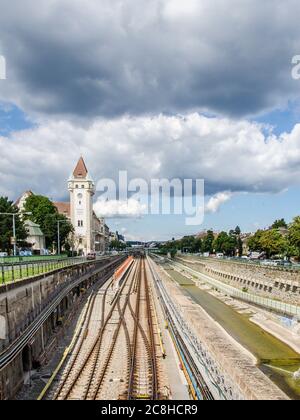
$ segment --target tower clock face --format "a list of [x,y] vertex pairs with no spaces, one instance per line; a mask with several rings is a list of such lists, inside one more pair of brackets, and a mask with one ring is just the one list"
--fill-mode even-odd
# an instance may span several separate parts
[[83,196],[80,192],[77,196],[80,201],[83,197]]

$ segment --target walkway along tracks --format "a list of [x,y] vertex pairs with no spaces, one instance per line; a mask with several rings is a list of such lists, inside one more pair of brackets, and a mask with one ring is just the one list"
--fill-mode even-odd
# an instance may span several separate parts
[[160,298],[172,334],[176,339],[177,349],[180,353],[183,361],[190,376],[191,380],[191,384],[194,388],[197,399],[235,400],[242,399],[241,395],[235,388],[236,385],[227,380],[219,370],[216,364],[204,347],[199,341],[183,318],[179,308],[174,303],[170,298],[152,260],[148,258],[149,264]]

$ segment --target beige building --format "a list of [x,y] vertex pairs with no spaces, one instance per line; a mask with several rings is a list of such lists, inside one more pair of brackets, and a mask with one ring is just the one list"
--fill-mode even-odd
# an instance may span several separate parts
[[68,188],[70,195],[70,203],[54,203],[60,213],[66,215],[70,220],[74,228],[74,234],[72,239],[73,245],[73,249],[80,255],[86,255],[90,252],[104,252],[108,250],[109,242],[109,230],[103,218],[98,218],[93,210],[93,197],[95,193],[95,184],[90,176],[82,156],[78,162],[68,182]]
[[[98,218],[93,210],[93,197],[95,193],[95,185],[89,174],[83,158],[81,156],[68,182],[68,188],[70,195],[70,202],[54,202],[57,211],[68,218],[74,227],[74,233],[70,239],[73,250],[80,255],[86,255],[90,252],[106,252],[109,248],[109,229],[105,222],[104,218]],[[30,191],[26,191],[15,203],[19,210],[23,211],[27,198],[34,194]],[[36,248],[42,245],[41,235],[39,234],[27,239],[29,243],[34,242]],[[28,224],[28,230],[38,232],[39,226],[34,224]]]

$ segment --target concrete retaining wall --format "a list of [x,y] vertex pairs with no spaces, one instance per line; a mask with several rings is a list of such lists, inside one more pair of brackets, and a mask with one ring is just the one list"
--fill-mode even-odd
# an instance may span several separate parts
[[225,385],[231,397],[227,399],[266,400],[288,400],[289,398],[266,376],[262,373],[256,365],[256,359],[230,336],[225,331],[222,327],[218,324],[198,305],[185,295],[179,286],[163,271],[161,267],[157,267],[158,271],[171,299],[180,311],[184,319],[200,342],[207,350],[207,352],[213,360],[215,365],[214,369],[217,369],[219,377],[225,379]]
[[[16,339],[20,338],[33,321],[45,310],[52,301],[74,282],[77,286],[70,290],[32,339],[9,365],[0,371],[0,400],[13,398],[17,391],[24,382],[24,374],[30,370],[39,367],[43,362],[46,347],[50,344],[54,336],[72,311],[76,310],[85,290],[98,280],[109,274],[120,263],[120,259],[112,259],[83,264],[32,279],[17,283],[8,290],[4,288],[0,289],[0,356],[3,351],[13,346]],[[114,260],[115,267],[105,267]],[[77,281],[82,278],[83,282]]]
[[199,260],[199,262],[193,262],[196,260],[189,260],[178,258],[179,261],[188,261],[192,268],[202,273],[239,289],[255,293],[257,295],[274,299],[277,299],[290,304],[300,304],[300,274],[297,272],[292,272],[276,270],[270,268],[224,261],[218,260]]

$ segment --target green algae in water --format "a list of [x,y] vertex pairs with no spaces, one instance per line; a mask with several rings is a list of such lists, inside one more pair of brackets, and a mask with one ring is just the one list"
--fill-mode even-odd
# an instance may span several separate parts
[[278,361],[269,361],[268,364],[261,364],[261,370],[274,382],[293,400],[300,400],[300,379],[296,380],[293,375],[298,371],[300,366],[300,362],[297,364],[292,364],[287,365],[286,361],[281,361],[280,365]]
[[293,378],[293,373],[300,369],[300,355],[286,344],[267,332],[257,325],[251,322],[248,315],[238,313],[237,311],[209,293],[197,287],[193,281],[173,270],[166,270],[171,277],[181,286],[187,296],[197,303],[217,322],[238,342],[251,352],[257,358],[259,367],[274,382],[292,399],[300,399],[300,381]]

